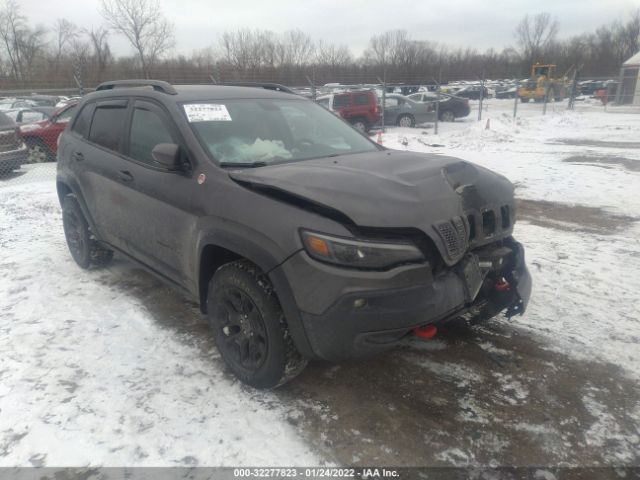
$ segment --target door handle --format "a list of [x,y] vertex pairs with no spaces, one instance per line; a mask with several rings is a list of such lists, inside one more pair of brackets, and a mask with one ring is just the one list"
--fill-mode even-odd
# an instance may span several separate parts
[[80,152],[76,152],[73,154],[73,158],[77,161],[83,161],[84,159],[84,155]]
[[129,182],[133,181],[133,177],[129,171],[119,171],[118,173],[118,177],[120,181],[128,183]]

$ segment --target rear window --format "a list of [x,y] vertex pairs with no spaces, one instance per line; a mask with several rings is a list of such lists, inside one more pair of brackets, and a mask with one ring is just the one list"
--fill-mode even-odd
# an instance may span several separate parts
[[345,107],[349,106],[349,96],[347,95],[336,95],[334,98],[333,102],[333,106],[334,110],[336,108]]
[[114,151],[120,151],[120,142],[124,134],[124,126],[126,119],[126,103],[117,101],[98,105],[95,110],[90,130],[89,140],[99,145]]
[[355,95],[354,96],[354,104],[359,105],[367,105],[371,102],[369,102],[369,98],[367,94],[357,94]]

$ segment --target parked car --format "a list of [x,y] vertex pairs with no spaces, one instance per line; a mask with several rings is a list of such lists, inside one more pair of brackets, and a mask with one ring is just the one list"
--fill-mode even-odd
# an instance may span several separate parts
[[356,90],[324,95],[317,98],[317,103],[330,110],[334,111],[360,131],[367,132],[375,124],[379,121],[380,117],[376,94],[371,90]]
[[456,91],[455,94],[456,96],[465,98],[473,100],[480,100],[480,93],[483,92],[483,98],[491,98],[493,95],[492,91],[486,87],[482,87],[479,85],[470,85],[462,88]]
[[21,97],[21,99],[32,102],[37,106],[44,107],[55,107],[62,97],[54,95],[45,95],[33,94],[29,96]]
[[15,98],[5,98],[0,101],[0,111],[12,110],[24,108],[29,108],[39,106],[35,101],[23,99]]
[[439,95],[433,92],[421,92],[410,95],[408,98],[417,102],[431,104],[435,106],[435,102],[439,100],[438,116],[440,121],[453,121],[457,118],[467,117],[470,113],[470,108],[468,99],[462,98],[447,94],[441,93]]
[[253,88],[210,85],[174,86],[158,80],[106,82],[81,100],[73,121],[60,138],[56,188],[62,208],[62,220],[69,251],[80,268],[106,265],[117,250],[196,299],[207,316],[219,351],[232,373],[251,386],[263,388],[278,386],[297,375],[310,357],[333,361],[370,354],[393,347],[407,335],[432,333],[438,324],[462,317],[471,322],[486,320],[505,310],[508,316],[525,311],[532,283],[524,261],[523,247],[512,238],[515,207],[513,185],[504,177],[475,164],[448,157],[384,149],[308,99],[286,93]]
[[27,145],[29,149],[29,161],[35,163],[49,161],[55,161],[56,158],[58,138],[64,129],[77,108],[77,102],[55,110],[49,118],[33,123],[22,125],[18,128],[19,134]]
[[389,94],[385,95],[384,125],[395,125],[403,127],[413,127],[419,124],[435,121],[435,108],[434,104],[417,102],[405,96],[396,94]]
[[55,109],[52,107],[32,107],[28,108],[3,111],[3,113],[12,118],[17,125],[28,124],[50,119]]
[[17,128],[14,121],[4,113],[0,112],[0,176],[5,175],[20,167],[23,164],[27,162],[27,149],[23,141],[17,133]]

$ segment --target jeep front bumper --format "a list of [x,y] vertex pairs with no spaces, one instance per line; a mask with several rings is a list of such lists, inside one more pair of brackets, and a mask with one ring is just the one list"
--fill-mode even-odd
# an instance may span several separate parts
[[[504,310],[508,316],[524,313],[531,293],[531,278],[524,262],[524,254],[521,244],[511,240],[508,261],[498,269],[483,273],[480,286],[474,285],[470,288],[470,280],[460,264],[433,275],[430,265],[409,265],[386,272],[356,271],[329,266],[311,259],[304,251],[300,251],[280,266],[291,287],[311,352],[303,352],[309,356],[331,361],[376,353],[394,346],[417,326],[442,323],[461,317],[473,323],[491,318]],[[499,291],[494,287],[497,281],[506,281],[508,287]]]

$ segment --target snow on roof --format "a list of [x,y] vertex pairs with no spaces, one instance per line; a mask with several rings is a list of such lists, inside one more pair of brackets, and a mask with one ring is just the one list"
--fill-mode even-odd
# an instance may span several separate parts
[[623,63],[623,67],[634,66],[640,66],[640,52],[638,52],[629,59]]

